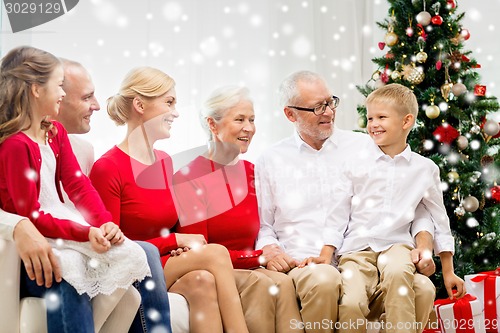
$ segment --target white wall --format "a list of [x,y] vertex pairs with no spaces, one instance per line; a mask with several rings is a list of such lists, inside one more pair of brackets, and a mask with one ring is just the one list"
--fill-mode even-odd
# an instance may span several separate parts
[[[210,91],[220,85],[235,83],[247,85],[254,96],[257,119],[257,134],[247,157],[252,160],[268,145],[290,134],[292,129],[277,105],[276,88],[287,74],[300,69],[309,69],[321,73],[327,78],[333,93],[341,97],[341,105],[338,110],[337,126],[348,129],[355,128],[357,123],[356,105],[363,99],[354,86],[366,83],[374,69],[370,59],[383,53],[376,47],[384,33],[374,24],[387,16],[387,3],[382,0],[309,0],[297,1],[275,0],[183,0],[171,1],[149,0],[138,1],[110,0],[82,0],[73,10],[58,19],[27,31],[13,34],[4,10],[2,14],[2,32],[0,36],[0,48],[2,55],[15,46],[26,44],[45,49],[57,55],[82,62],[91,72],[102,109],[92,117],[92,132],[86,136],[95,144],[97,156],[122,140],[124,129],[116,127],[108,118],[105,109],[105,99],[116,92],[125,73],[135,66],[148,65],[160,68],[172,76],[177,81],[178,107],[181,117],[174,122],[172,137],[158,146],[173,154],[205,143],[205,139],[197,118],[197,108]],[[472,33],[467,45],[483,68],[479,70],[490,93],[500,96],[500,89],[495,85],[496,73],[500,73],[498,35],[500,28],[495,26],[494,14],[500,12],[500,0],[459,1],[460,10],[468,12],[464,24]]]

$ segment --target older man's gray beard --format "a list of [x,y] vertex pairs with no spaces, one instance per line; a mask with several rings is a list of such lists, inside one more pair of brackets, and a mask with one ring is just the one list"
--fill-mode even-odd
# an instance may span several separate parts
[[332,128],[326,130],[322,130],[306,122],[301,118],[297,116],[297,121],[295,122],[295,126],[298,132],[306,135],[309,137],[320,141],[328,139],[332,134],[333,133],[333,129],[334,119],[332,121]]

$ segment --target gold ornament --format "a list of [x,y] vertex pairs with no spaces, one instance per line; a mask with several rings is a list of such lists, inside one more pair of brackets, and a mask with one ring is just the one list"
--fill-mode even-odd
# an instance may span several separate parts
[[443,99],[447,102],[449,101],[449,96],[452,86],[453,88],[453,83],[450,82],[449,74],[448,69],[448,65],[445,65],[445,82],[440,88]]
[[415,65],[413,62],[412,66],[408,65],[404,65],[403,68],[403,75],[404,79],[411,83],[415,85],[419,84],[424,80],[425,76],[424,71],[423,73],[423,68],[419,67],[415,67]]
[[450,171],[448,174],[448,180],[451,182],[453,182],[459,179],[459,174],[455,171]]
[[384,40],[386,44],[386,45],[390,46],[394,46],[398,41],[398,37],[393,31],[389,32],[385,35]]
[[417,53],[416,58],[417,62],[422,63],[426,62],[426,61],[428,57],[427,53],[423,51],[419,51],[421,52]]
[[367,125],[367,121],[366,117],[362,116],[361,115],[358,119],[358,126],[361,128],[366,128]]
[[397,80],[400,79],[401,75],[402,74],[398,71],[394,71],[391,73],[391,77],[393,80]]
[[432,104],[426,108],[425,112],[426,116],[430,119],[434,119],[438,117],[440,114],[440,109],[436,105]]
[[443,98],[448,102],[449,98],[449,96],[451,89],[453,85],[451,82],[446,82],[440,87],[441,93]]

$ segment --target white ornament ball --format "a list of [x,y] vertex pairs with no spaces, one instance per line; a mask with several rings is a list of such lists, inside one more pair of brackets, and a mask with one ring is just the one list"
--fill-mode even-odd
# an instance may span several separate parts
[[479,125],[475,124],[471,127],[471,128],[470,132],[474,134],[478,134],[480,131],[481,130]]
[[494,136],[498,134],[500,130],[500,125],[495,121],[490,119],[485,122],[483,129],[484,133],[490,136]]
[[466,211],[471,212],[475,212],[479,207],[479,202],[477,198],[473,196],[467,196],[463,201],[463,206]]
[[459,96],[465,93],[467,90],[466,86],[462,83],[455,83],[452,87],[451,91],[455,96]]
[[460,150],[463,150],[467,148],[469,143],[467,137],[466,137],[462,135],[457,138],[457,145]]
[[433,104],[426,108],[425,113],[428,118],[433,119],[437,118],[440,114],[440,108]]
[[426,11],[423,11],[418,14],[417,14],[416,18],[417,22],[425,26],[429,25],[431,22],[432,17],[430,13]]

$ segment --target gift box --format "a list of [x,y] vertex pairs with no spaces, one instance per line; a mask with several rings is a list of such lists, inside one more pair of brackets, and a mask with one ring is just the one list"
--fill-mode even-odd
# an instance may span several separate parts
[[449,300],[451,299],[436,300],[434,304],[439,323],[439,327],[443,333],[486,333],[484,326],[484,317],[481,304],[477,299],[477,298],[467,293],[465,296],[459,299]]
[[500,268],[498,268],[494,271],[486,272],[471,275],[467,275],[464,277],[466,290],[478,299],[481,304],[485,319],[485,324],[486,332],[491,333],[495,333],[500,332]]

